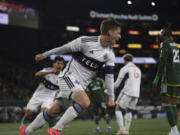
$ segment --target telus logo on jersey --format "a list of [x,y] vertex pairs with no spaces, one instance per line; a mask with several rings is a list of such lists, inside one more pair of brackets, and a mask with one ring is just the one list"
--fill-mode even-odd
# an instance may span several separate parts
[[73,56],[74,59],[83,66],[93,71],[97,71],[97,69],[101,67],[104,63],[92,58],[86,56],[82,53],[75,53]]

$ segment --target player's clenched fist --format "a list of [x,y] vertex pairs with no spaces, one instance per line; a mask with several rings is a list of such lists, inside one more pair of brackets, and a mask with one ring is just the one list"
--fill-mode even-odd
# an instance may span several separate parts
[[35,56],[35,60],[38,62],[44,59],[45,58],[42,54],[38,54]]
[[115,106],[115,104],[113,100],[111,99],[109,99],[107,104],[109,104],[107,105],[111,107]]

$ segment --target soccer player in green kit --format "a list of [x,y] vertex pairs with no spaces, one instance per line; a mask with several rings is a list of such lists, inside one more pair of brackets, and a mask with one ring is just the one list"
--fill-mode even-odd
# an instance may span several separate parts
[[167,114],[167,118],[170,126],[171,126],[171,130],[168,135],[180,135],[177,126],[177,120],[178,118],[177,113],[177,109],[176,104],[178,103],[180,96],[180,61],[179,50],[178,46],[173,40],[171,35],[173,34],[169,28],[163,28],[160,32],[160,38],[162,42],[160,45],[160,61],[158,66],[158,70],[155,78],[153,82],[153,84],[156,88],[160,77],[161,79],[161,95],[162,105],[164,108]]
[[107,111],[107,107],[105,103],[105,92],[104,94],[105,86],[104,81],[98,77],[94,77],[88,85],[87,88],[88,94],[90,97],[92,105],[93,113],[94,113],[94,117],[96,125],[96,129],[95,127],[94,132],[100,132],[99,122],[100,118],[100,110],[103,115],[105,120],[106,120],[107,126],[107,132],[110,132],[111,130],[109,115]]

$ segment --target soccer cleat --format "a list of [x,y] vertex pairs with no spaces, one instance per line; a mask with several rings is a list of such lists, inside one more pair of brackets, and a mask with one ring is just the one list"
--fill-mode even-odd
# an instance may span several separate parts
[[180,135],[179,133],[168,132],[170,133],[167,135]]
[[107,130],[107,132],[111,132],[111,127],[108,127]]
[[20,127],[20,134],[18,135],[25,135],[25,131],[27,127],[23,125],[23,126]]
[[116,135],[128,135],[129,133],[129,131],[127,130],[119,130]]
[[117,130],[119,131],[115,134],[118,135],[122,135],[123,134],[123,130]]
[[61,131],[58,131],[52,128],[49,128],[47,131],[48,135],[61,135]]
[[95,128],[93,132],[100,132],[100,128]]
[[128,135],[129,133],[129,131],[127,130],[123,130],[123,135]]

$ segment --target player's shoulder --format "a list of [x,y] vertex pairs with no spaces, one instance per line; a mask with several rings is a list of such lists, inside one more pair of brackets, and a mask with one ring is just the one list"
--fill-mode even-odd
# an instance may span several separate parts
[[165,40],[163,43],[163,47],[169,46],[172,47],[178,47],[177,43],[172,40],[168,39],[169,40]]
[[82,36],[80,37],[81,43],[92,42],[98,42],[98,36]]

